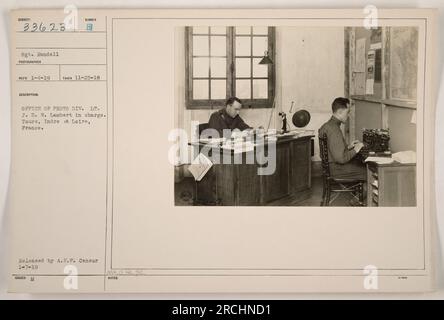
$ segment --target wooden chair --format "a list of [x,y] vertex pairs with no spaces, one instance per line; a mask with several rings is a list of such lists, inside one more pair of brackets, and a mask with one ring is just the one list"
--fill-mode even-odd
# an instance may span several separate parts
[[[359,206],[364,206],[364,186],[365,180],[358,179],[336,178],[331,176],[328,155],[328,144],[327,135],[319,136],[320,155],[322,162],[323,190],[321,206],[329,206],[337,197],[341,193],[348,193],[352,194],[354,198],[358,200]],[[337,194],[335,198],[331,200],[331,193],[335,193]]]
[[201,133],[205,130],[209,128],[209,123],[200,123],[198,126],[198,132],[200,138]]

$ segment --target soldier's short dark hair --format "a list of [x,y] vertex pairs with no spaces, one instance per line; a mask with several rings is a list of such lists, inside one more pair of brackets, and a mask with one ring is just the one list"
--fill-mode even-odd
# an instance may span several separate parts
[[226,105],[230,105],[230,106],[236,101],[241,104],[242,104],[242,102],[239,98],[235,97],[231,97],[226,100]]
[[347,98],[339,97],[335,99],[332,104],[332,109],[333,113],[340,109],[346,109],[349,104],[350,104],[350,100]]

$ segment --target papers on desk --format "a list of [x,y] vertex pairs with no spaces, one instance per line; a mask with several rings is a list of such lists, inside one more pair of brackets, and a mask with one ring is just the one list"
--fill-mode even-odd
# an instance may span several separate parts
[[367,157],[365,160],[365,162],[374,162],[378,164],[389,164],[395,162],[393,161],[395,160],[390,157]]
[[249,130],[239,131],[237,130],[233,130],[231,133],[231,138],[234,139],[238,139],[247,137],[254,131]]
[[188,169],[195,179],[197,181],[201,181],[201,180],[206,174],[209,171],[213,164],[210,159],[200,152],[199,154],[192,162]]
[[378,164],[389,164],[395,162],[395,161],[399,163],[404,164],[416,163],[416,152],[412,151],[403,151],[401,152],[393,153],[391,157],[367,157],[364,162],[374,162]]
[[226,140],[226,138],[224,137],[220,138],[201,138],[200,137],[199,142],[209,144],[215,144],[224,143]]
[[255,146],[255,144],[250,141],[227,141],[227,143],[223,144],[221,148],[224,149],[229,150],[233,150],[234,153],[239,153],[253,151]]
[[298,129],[294,129],[284,133],[278,133],[277,135],[278,137],[293,136],[300,137],[314,135],[314,130]]
[[416,152],[412,151],[403,151],[395,153],[392,156],[393,159],[398,162],[403,164],[412,163],[416,163]]

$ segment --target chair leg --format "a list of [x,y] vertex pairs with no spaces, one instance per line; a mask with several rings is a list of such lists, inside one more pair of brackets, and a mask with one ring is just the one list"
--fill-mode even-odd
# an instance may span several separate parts
[[322,195],[321,206],[325,206],[326,192],[327,186],[324,180],[323,187],[323,191]]
[[354,195],[355,199],[357,198],[360,206],[364,206],[364,192],[363,183],[358,183],[353,189],[352,194]]
[[359,199],[360,203],[364,206],[364,188],[363,183],[359,183]]
[[331,187],[329,183],[327,183],[326,197],[325,198],[324,206],[330,206],[330,201],[331,191]]

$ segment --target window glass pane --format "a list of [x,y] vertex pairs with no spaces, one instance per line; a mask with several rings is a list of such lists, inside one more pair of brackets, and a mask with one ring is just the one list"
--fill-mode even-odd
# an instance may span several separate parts
[[194,27],[193,28],[193,34],[208,34],[209,30],[209,27],[205,26],[196,26]]
[[251,85],[250,80],[242,80],[236,79],[236,96],[241,99],[251,99]]
[[224,26],[219,26],[217,27],[211,27],[211,34],[223,34],[225,35],[226,33],[226,29],[228,29]]
[[193,58],[193,77],[204,77],[208,78],[209,76],[209,58]]
[[236,37],[236,49],[235,47],[236,56],[251,56],[251,38],[249,37]]
[[211,77],[221,77],[225,78],[227,77],[226,64],[226,58],[211,58]]
[[[259,64],[266,51],[268,51],[268,35],[269,27],[264,26],[250,27],[235,27],[234,39],[231,38],[231,29],[225,26],[199,27],[192,27],[191,43],[192,51],[191,81],[192,89],[191,100],[224,100],[230,95],[235,95],[241,99],[245,100],[269,98],[269,85],[268,74],[273,66]],[[230,74],[231,61],[229,61],[227,52],[233,50],[234,56],[234,76]],[[234,93],[231,88],[227,88],[228,80],[231,75],[234,79]],[[229,38],[231,43],[226,43]]]
[[249,58],[236,58],[236,77],[251,77],[251,62],[250,64],[251,59]]
[[241,27],[236,27],[235,30],[236,34],[251,34],[251,27],[249,26],[239,26]]
[[208,36],[193,36],[193,55],[204,55],[208,56],[209,54],[209,41]]
[[211,80],[211,99],[226,99],[226,80]]
[[268,77],[268,65],[260,65],[259,62],[263,59],[261,58],[254,58],[253,61],[253,77]]
[[256,26],[254,27],[253,28],[253,34],[260,35],[268,35],[268,27],[260,26]]
[[253,37],[253,55],[256,56],[264,56],[264,52],[267,51],[268,51],[268,38],[266,37]]
[[207,80],[193,80],[193,99],[208,99],[209,93],[209,81]]
[[214,56],[226,56],[226,37],[222,36],[212,36],[211,39],[211,55]]
[[262,80],[253,80],[253,98],[256,99],[267,99],[268,97],[268,80],[264,80],[260,79]]

